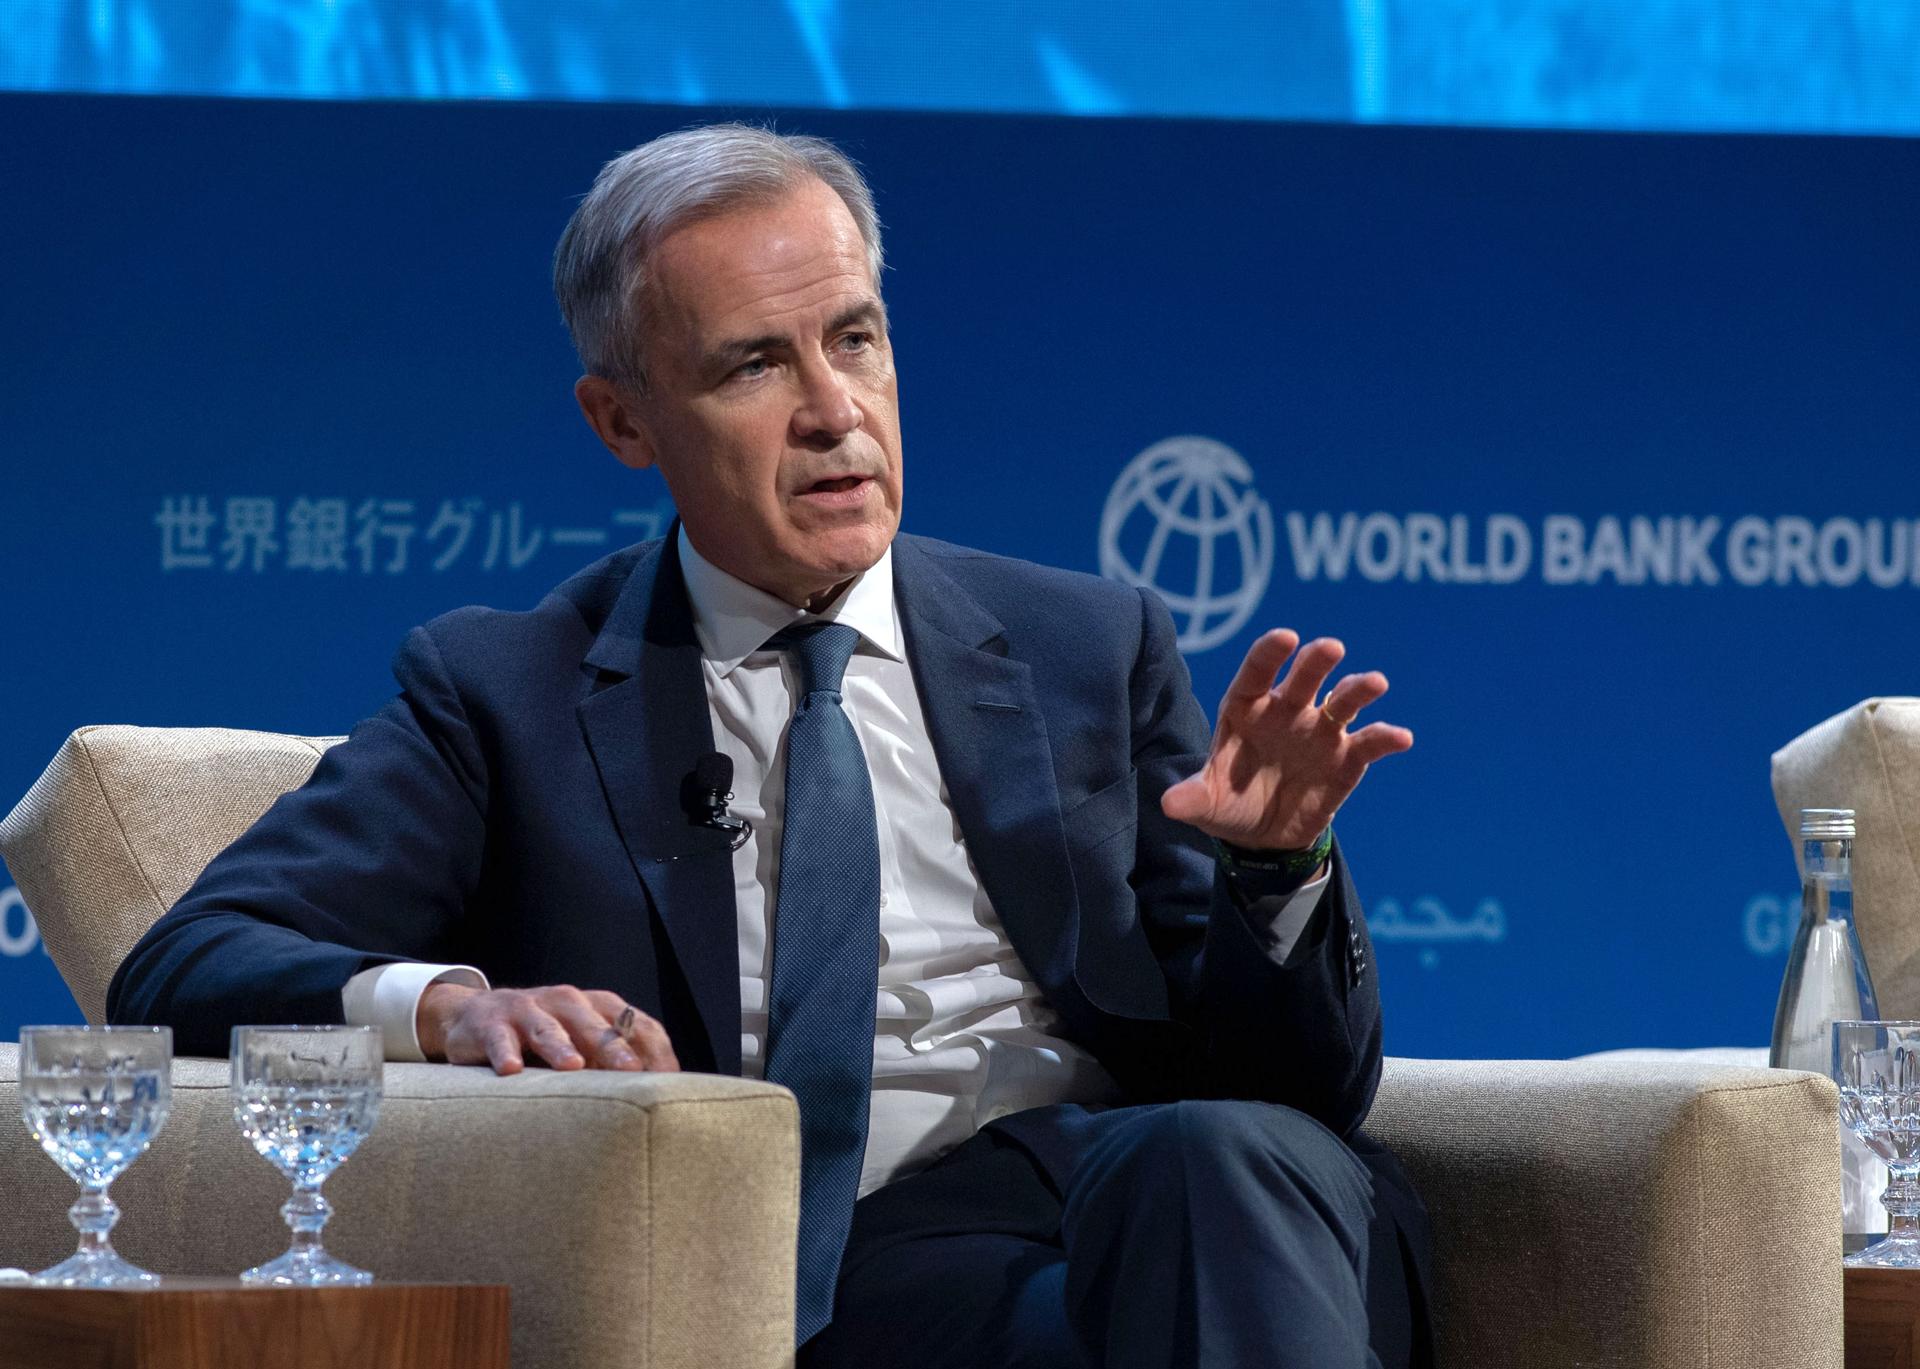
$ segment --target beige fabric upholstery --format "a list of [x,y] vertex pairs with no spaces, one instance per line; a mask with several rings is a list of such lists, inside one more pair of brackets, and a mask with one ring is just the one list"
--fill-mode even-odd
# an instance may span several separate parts
[[[379,1122],[373,1135],[326,1186],[337,1213],[324,1238],[334,1252],[389,1279],[501,1282],[512,1286],[513,1363],[539,1369],[770,1369],[793,1363],[794,1236],[798,1210],[797,1113],[790,1093],[769,1084],[712,1076],[533,1071],[503,1080],[482,1069],[390,1064]],[[114,1243],[130,1259],[167,1274],[230,1275],[283,1251],[289,1235],[277,1211],[288,1191],[284,1180],[244,1142],[233,1120],[224,1061],[182,1060],[175,1064],[173,1113],[151,1150],[113,1188],[124,1213]],[[42,1268],[71,1252],[75,1236],[64,1215],[76,1188],[16,1124],[0,1128],[0,1263]],[[16,1046],[0,1046],[0,1118],[18,1117]]]
[[241,730],[92,726],[72,733],[47,769],[0,827],[0,851],[62,976],[89,1023],[104,1022],[106,991],[113,973],[141,935],[183,894],[210,859],[253,823],[283,793],[306,781],[324,749],[340,738],[308,738]]
[[[1437,1252],[1436,1322],[1444,1369],[1838,1369],[1842,1354],[1835,1090],[1820,1077],[1696,1062],[1434,1062],[1390,1059],[1371,1128],[1403,1157],[1433,1209]],[[509,1079],[443,1066],[395,1065],[387,1069],[388,1102],[374,1137],[328,1186],[340,1212],[327,1238],[343,1254],[389,1277],[506,1281],[514,1287],[515,1362],[530,1369],[747,1369],[790,1363],[798,1176],[796,1110],[784,1089],[727,1078],[531,1072]],[[96,1019],[116,961],[227,840],[309,772],[326,741],[237,732],[88,728],[75,736],[0,831],[0,846],[71,989]],[[127,1213],[118,1242],[128,1255],[167,1272],[231,1273],[282,1248],[280,1179],[241,1142],[224,1098],[224,1063],[178,1062],[174,1120],[115,1190]],[[70,1185],[17,1128],[0,1125],[0,1264],[44,1265],[70,1249]],[[0,1048],[0,1122],[15,1110],[13,1048]]]
[[1857,810],[1858,835],[1854,856],[1856,923],[1884,1019],[1920,1019],[1920,787],[1920,698],[1870,698],[1810,729],[1773,755],[1772,789],[1799,862],[1799,809],[1807,807],[1845,807]]
[[1436,1244],[1436,1316],[1441,1365],[1468,1369],[1654,1369],[1840,1369],[1842,1286],[1837,1090],[1822,1076],[1685,1061],[1451,1062],[1390,1059],[1369,1129],[1400,1154],[1431,1209]]

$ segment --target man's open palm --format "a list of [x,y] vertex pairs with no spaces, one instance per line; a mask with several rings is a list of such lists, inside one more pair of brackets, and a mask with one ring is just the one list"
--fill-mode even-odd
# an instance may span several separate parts
[[[1387,678],[1377,671],[1345,676],[1321,701],[1318,693],[1345,653],[1341,642],[1318,638],[1294,654],[1300,638],[1290,629],[1273,629],[1256,639],[1223,698],[1208,760],[1200,772],[1170,787],[1161,799],[1164,813],[1234,845],[1267,850],[1298,850],[1314,843],[1374,760],[1409,749],[1414,739],[1408,728],[1376,722],[1349,734],[1355,715],[1387,692]],[[1295,657],[1284,678],[1273,681],[1290,656]]]

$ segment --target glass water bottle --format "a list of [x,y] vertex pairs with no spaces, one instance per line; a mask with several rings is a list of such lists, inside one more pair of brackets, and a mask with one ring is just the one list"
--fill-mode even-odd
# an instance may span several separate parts
[[1831,1070],[1831,1024],[1837,1020],[1873,1020],[1879,1017],[1876,997],[1853,924],[1851,862],[1856,813],[1848,809],[1803,809],[1800,816],[1804,863],[1801,918],[1789,956],[1774,1023],[1769,1065],[1826,1074]]

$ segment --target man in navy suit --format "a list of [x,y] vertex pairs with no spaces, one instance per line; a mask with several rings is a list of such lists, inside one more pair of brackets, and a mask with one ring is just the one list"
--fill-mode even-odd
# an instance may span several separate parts
[[[112,1020],[173,1024],[183,1051],[219,1054],[236,1022],[358,1020],[384,1026],[390,1057],[473,1063],[761,1073],[796,1088],[805,1146],[800,1325],[803,1365],[1404,1365],[1425,1362],[1423,1212],[1394,1159],[1359,1131],[1380,1074],[1380,1010],[1364,921],[1329,825],[1370,764],[1412,744],[1405,728],[1348,725],[1387,688],[1378,673],[1350,674],[1322,694],[1343,648],[1276,629],[1257,639],[1223,701],[1210,743],[1164,608],[1150,593],[898,533],[903,467],[877,220],[859,173],[829,144],[729,124],[666,136],[608,164],[569,226],[556,259],[556,289],[587,370],[575,391],[594,433],[628,466],[661,468],[682,519],[671,534],[591,565],[526,614],[463,609],[411,633],[395,663],[401,691],[218,860],[134,949],[109,990]],[[715,750],[732,760],[742,843],[686,792]],[[830,1133],[852,1138],[844,1164],[823,1167]]]

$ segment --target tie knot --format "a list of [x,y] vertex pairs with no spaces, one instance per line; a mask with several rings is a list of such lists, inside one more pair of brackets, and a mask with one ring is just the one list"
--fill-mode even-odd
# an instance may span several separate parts
[[839,694],[845,669],[859,639],[857,630],[844,624],[825,622],[812,622],[785,629],[770,639],[768,645],[789,655],[795,664],[803,695],[824,691]]

